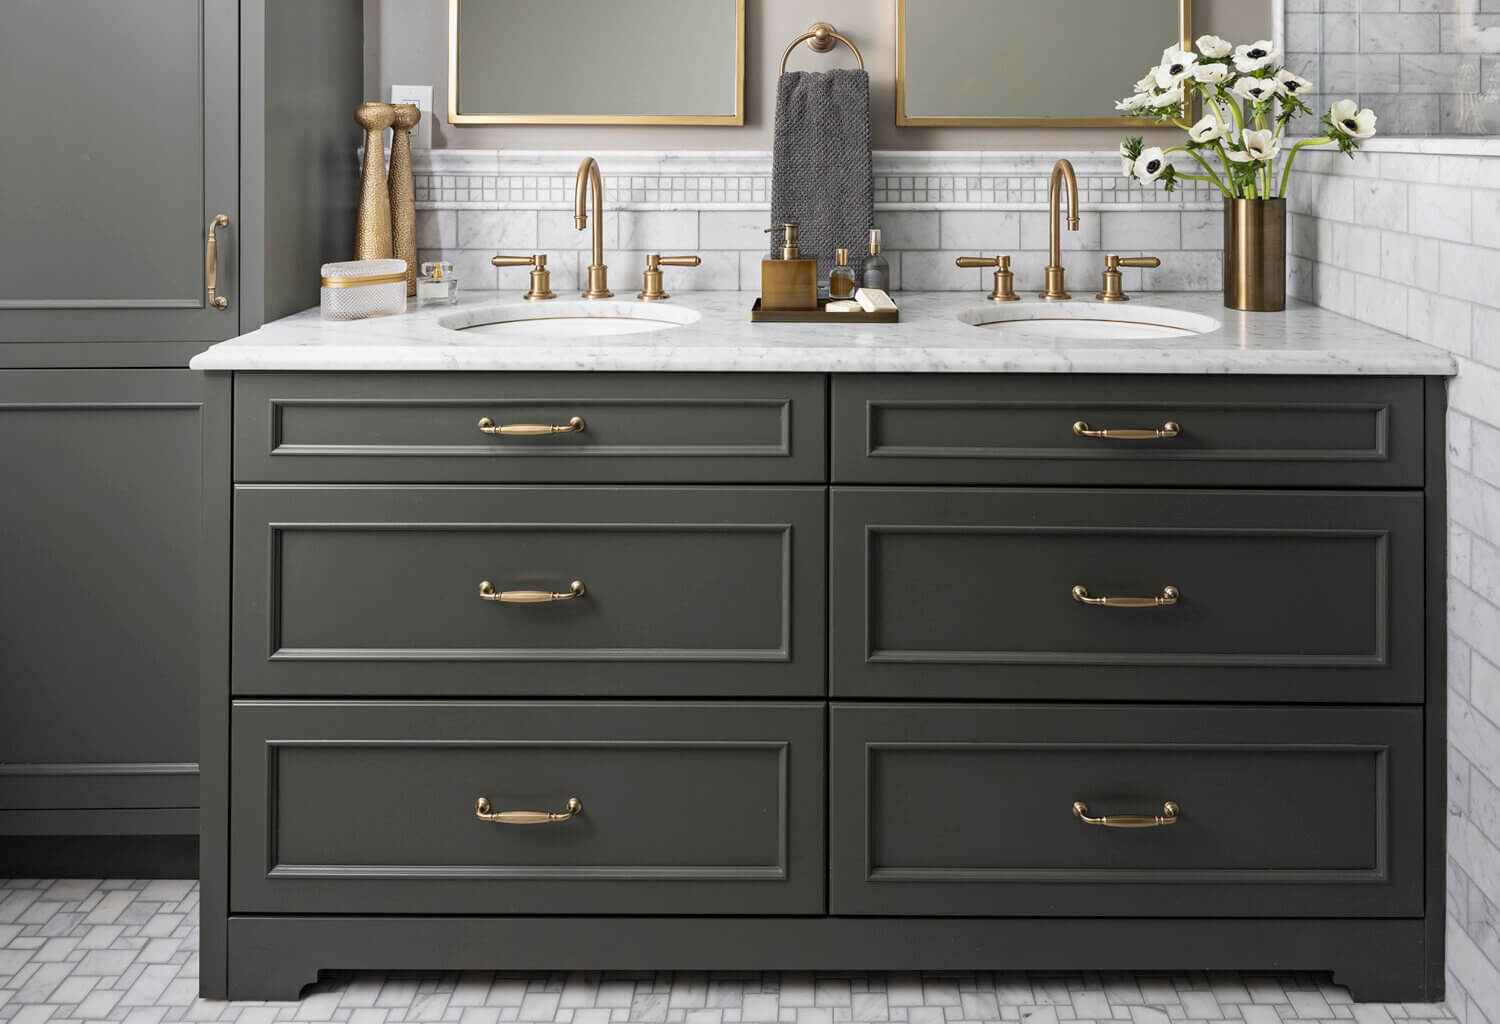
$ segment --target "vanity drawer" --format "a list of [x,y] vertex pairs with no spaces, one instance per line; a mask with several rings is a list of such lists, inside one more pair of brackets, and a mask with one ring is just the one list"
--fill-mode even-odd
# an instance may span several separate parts
[[[279,696],[821,696],[825,693],[825,496],[822,488],[621,488],[484,486],[420,487],[242,485],[236,489],[232,683],[235,694]],[[518,592],[568,595],[575,580],[583,584],[581,596],[539,604],[483,599],[481,583],[490,582],[491,597]]]
[[[836,375],[833,385],[833,479],[843,483],[1301,487],[1420,487],[1423,482],[1423,392],[1419,378],[1378,378],[1031,375],[868,375]],[[1078,436],[1073,425],[1082,422],[1091,430],[1179,426],[1175,436],[1145,439]]]
[[[576,373],[495,374],[371,373],[244,373],[236,375],[235,477],[246,482],[398,482],[683,483],[824,482],[826,381],[821,375]],[[486,433],[478,424],[564,426],[581,419],[582,430],[529,435]]]
[[[833,489],[831,500],[831,693],[844,697],[1421,703],[1424,677],[1423,498],[1420,492],[1320,492],[1033,489]],[[1141,607],[1100,606],[1081,599],[1160,598],[1170,587],[1175,604]]]
[[[1367,708],[996,705],[835,705],[830,720],[830,913],[844,915],[1251,917],[1419,916],[1423,913],[1422,711],[1410,708]],[[1177,804],[1175,823],[1129,829],[1087,823],[1074,812],[1078,800],[1090,818],[1135,814],[1166,818],[1168,801]]]
[[[421,914],[821,914],[824,900],[824,706],[810,703],[236,702],[232,708],[230,847],[231,910],[242,912]],[[564,815],[572,797],[582,809],[568,820],[526,824],[479,820],[476,804],[483,796],[492,814],[519,809]]]

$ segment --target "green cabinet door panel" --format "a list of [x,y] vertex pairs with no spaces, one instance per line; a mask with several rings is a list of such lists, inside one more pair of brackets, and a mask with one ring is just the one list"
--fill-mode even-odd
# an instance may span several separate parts
[[[234,693],[244,695],[822,696],[825,692],[824,493],[821,488],[691,488],[267,486],[241,485],[236,493]],[[482,582],[495,592],[569,593],[575,579],[584,585],[580,597],[544,603],[508,603],[480,598]]]
[[[824,706],[820,703],[735,703],[237,702],[233,709],[231,909],[239,912],[480,914],[571,913],[821,914],[824,886]],[[582,810],[565,821],[511,825],[477,818],[479,797],[495,812],[524,810],[560,813],[574,797]]]
[[[1041,705],[838,705],[831,710],[830,907],[832,914],[1097,917],[1420,916],[1423,909],[1422,715],[1420,709]],[[1136,814],[1168,819],[1167,802],[1178,805],[1173,824],[1126,829],[1087,823],[1073,809],[1082,801],[1090,818]]]
[[[838,697],[1361,702],[1421,702],[1424,682],[1423,501],[1420,492],[1319,492],[1066,489],[836,489],[831,495],[831,692]],[[1174,589],[1175,603],[1145,607],[1103,607],[1078,598],[1159,598]]]

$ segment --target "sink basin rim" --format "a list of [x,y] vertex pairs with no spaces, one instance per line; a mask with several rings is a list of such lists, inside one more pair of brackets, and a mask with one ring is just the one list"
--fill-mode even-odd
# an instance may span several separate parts
[[1220,321],[1203,314],[1166,307],[1131,303],[1111,304],[1081,300],[1067,300],[1054,303],[1025,302],[964,309],[955,315],[958,320],[976,328],[1011,325],[1023,330],[1030,324],[1037,325],[1031,333],[1043,333],[1048,321],[1073,324],[1096,323],[1101,325],[1099,332],[1069,333],[1069,337],[1093,337],[1103,340],[1122,335],[1109,333],[1107,325],[1115,324],[1134,329],[1120,332],[1125,335],[1141,336],[1140,328],[1172,331],[1167,337],[1193,336],[1209,333],[1223,327]]
[[[699,312],[678,304],[621,299],[617,300],[551,300],[535,303],[516,302],[480,307],[446,315],[438,320],[439,326],[458,332],[487,328],[503,328],[499,330],[480,332],[498,337],[513,335],[519,337],[529,333],[554,337],[567,336],[611,335],[665,331],[695,323],[702,318]],[[585,325],[590,321],[607,321],[613,324],[624,322],[642,325],[637,329],[590,331]],[[548,324],[553,326],[528,332],[527,324]],[[561,323],[578,324],[578,330],[558,329]]]

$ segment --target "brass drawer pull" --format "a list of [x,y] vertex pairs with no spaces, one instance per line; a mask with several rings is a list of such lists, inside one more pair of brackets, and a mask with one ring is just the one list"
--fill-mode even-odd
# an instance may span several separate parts
[[496,425],[490,417],[481,418],[478,422],[478,427],[483,433],[513,436],[531,436],[578,432],[582,432],[587,426],[581,417],[573,416],[566,425],[532,424],[516,424]]
[[505,811],[493,812],[488,797],[481,796],[476,800],[475,809],[476,818],[482,821],[506,824],[540,824],[562,822],[582,813],[583,808],[580,800],[575,796],[567,798],[565,812],[527,811]]
[[208,306],[223,311],[228,305],[228,299],[217,294],[218,263],[216,230],[229,226],[229,219],[226,215],[218,214],[208,223],[205,262],[205,268]]
[[583,596],[587,591],[583,581],[573,580],[567,592],[552,592],[532,590],[496,591],[490,581],[482,581],[479,586],[479,595],[483,600],[522,604],[545,603],[570,600]]
[[1091,596],[1083,585],[1075,585],[1072,589],[1072,595],[1075,600],[1081,603],[1098,606],[1129,608],[1152,607],[1175,605],[1180,597],[1180,591],[1174,586],[1165,586],[1159,596],[1145,597],[1131,597]]
[[1175,438],[1181,433],[1181,425],[1174,421],[1167,421],[1159,428],[1129,428],[1091,429],[1087,422],[1080,420],[1073,423],[1073,431],[1076,436],[1083,437],[1127,440]]
[[1073,803],[1073,814],[1085,824],[1104,827],[1132,829],[1157,827],[1174,824],[1179,820],[1180,808],[1176,802],[1170,801],[1165,802],[1160,815],[1127,814],[1123,815],[1106,815],[1095,817],[1089,816],[1088,807],[1082,800]]

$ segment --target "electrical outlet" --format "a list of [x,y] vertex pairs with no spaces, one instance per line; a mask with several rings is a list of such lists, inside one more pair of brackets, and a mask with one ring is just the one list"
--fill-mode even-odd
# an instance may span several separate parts
[[429,85],[392,85],[391,90],[391,103],[415,103],[421,111],[421,118],[412,133],[411,140],[414,148],[427,149],[432,148],[432,117],[433,87]]

